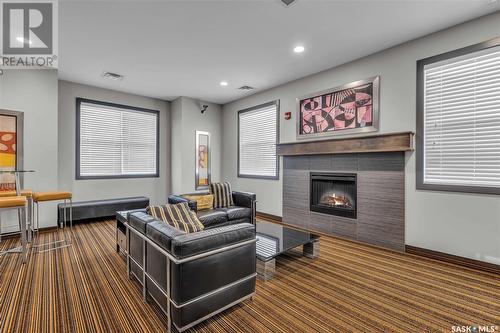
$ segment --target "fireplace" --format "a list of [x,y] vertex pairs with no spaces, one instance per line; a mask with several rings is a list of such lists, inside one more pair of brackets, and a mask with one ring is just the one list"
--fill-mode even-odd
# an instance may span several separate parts
[[310,172],[310,210],[316,212],[357,219],[357,175],[349,173],[328,173]]

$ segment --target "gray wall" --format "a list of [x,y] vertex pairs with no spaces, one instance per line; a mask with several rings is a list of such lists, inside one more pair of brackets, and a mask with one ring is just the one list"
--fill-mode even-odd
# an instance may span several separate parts
[[[165,101],[134,95],[119,92],[65,81],[59,81],[59,185],[61,189],[72,191],[75,201],[126,197],[133,196],[146,196],[150,198],[152,203],[159,204],[165,203],[167,195],[170,191],[170,117],[169,113],[170,103]],[[75,180],[75,148],[76,108],[75,102],[77,97],[146,108],[160,111],[160,178],[154,178],[81,180]],[[53,124],[57,124],[56,118]]]
[[172,193],[182,193],[182,173],[183,157],[182,152],[183,148],[182,112],[182,98],[178,98],[171,102],[171,133],[171,173]]
[[[39,191],[58,190],[58,153],[57,98],[58,94],[56,70],[26,70],[4,69],[4,75],[0,76],[0,109],[24,112],[24,169],[33,169],[37,172],[25,176],[24,187]],[[54,203],[43,203],[40,209],[40,227],[56,225],[56,211]],[[13,232],[18,230],[17,217],[5,211],[2,215],[2,232]]]
[[[386,133],[402,131],[415,131],[415,122],[416,60],[484,41],[500,35],[500,13],[493,14],[438,33],[427,36],[352,62],[248,97],[223,106],[223,151],[224,161],[222,173],[223,178],[232,182],[234,189],[254,191],[257,195],[259,211],[282,216],[282,180],[274,181],[243,179],[237,178],[237,111],[279,98],[281,104],[280,127],[280,142],[289,142],[296,141],[295,130],[295,114],[290,121],[284,120],[283,114],[288,111],[295,113],[295,97],[377,75],[381,76],[380,121],[380,133]],[[415,153],[408,153],[406,157],[406,244],[435,250],[494,263],[500,264],[500,196],[423,191],[417,191],[415,185]]]
[[[195,191],[195,130],[211,132],[211,172],[212,182],[218,182],[221,178],[222,135],[222,113],[220,105],[197,100],[185,97],[180,97],[172,102],[172,186],[172,192],[177,194],[184,193],[190,193]],[[209,106],[204,114],[201,114],[200,110],[203,103]]]

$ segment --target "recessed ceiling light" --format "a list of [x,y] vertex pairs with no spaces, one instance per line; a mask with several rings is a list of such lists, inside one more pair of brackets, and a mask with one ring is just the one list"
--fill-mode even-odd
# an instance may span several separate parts
[[228,86],[228,82],[226,81],[221,81],[220,84],[222,86]]
[[292,50],[296,53],[300,53],[304,52],[305,49],[304,46],[298,45],[300,46],[297,46]]

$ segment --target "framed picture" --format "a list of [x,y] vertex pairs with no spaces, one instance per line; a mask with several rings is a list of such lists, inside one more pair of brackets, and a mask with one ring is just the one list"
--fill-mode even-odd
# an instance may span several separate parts
[[[0,170],[5,171],[12,171],[22,168],[22,151],[23,144],[22,140],[23,124],[23,113],[14,111],[0,110]],[[0,173],[0,191],[12,191],[16,189],[16,177],[14,173]]]
[[368,79],[354,82],[338,87],[297,98],[297,138],[301,139],[319,137],[325,137],[342,134],[348,134],[378,131],[379,111],[379,76]]
[[210,183],[211,177],[211,163],[210,140],[210,133],[203,131],[196,131],[196,145],[195,143],[196,150],[196,154],[195,161],[196,159],[195,180],[195,189],[198,190],[208,189]]

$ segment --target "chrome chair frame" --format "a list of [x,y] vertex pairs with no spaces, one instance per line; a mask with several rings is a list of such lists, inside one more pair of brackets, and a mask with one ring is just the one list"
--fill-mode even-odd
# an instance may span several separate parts
[[[26,204],[23,206],[17,206],[0,208],[0,226],[1,224],[1,214],[3,211],[12,210],[16,209],[18,213],[18,221],[21,234],[21,246],[12,248],[7,250],[0,251],[0,256],[5,254],[20,253],[22,254],[22,259],[23,265],[27,260],[27,230],[26,225],[27,227],[27,222],[26,215],[27,205]],[[0,235],[0,242],[1,240],[1,233]]]
[[[36,253],[41,253],[68,247],[72,245],[73,220],[72,205],[72,199],[49,200],[46,200],[51,202],[56,201],[64,201],[63,220],[62,226],[59,221],[57,223],[59,228],[63,229],[64,239],[40,244],[33,244],[32,247],[37,249]],[[38,239],[39,237],[39,207],[40,203],[45,201],[38,201],[32,200],[36,206],[36,214],[31,214],[36,216],[35,221],[36,221],[35,238]],[[66,234],[67,222],[67,216],[68,200],[69,202],[69,238]],[[38,250],[38,248],[52,245],[56,245],[53,247],[48,249],[42,250]],[[66,244],[60,244],[64,242]]]

